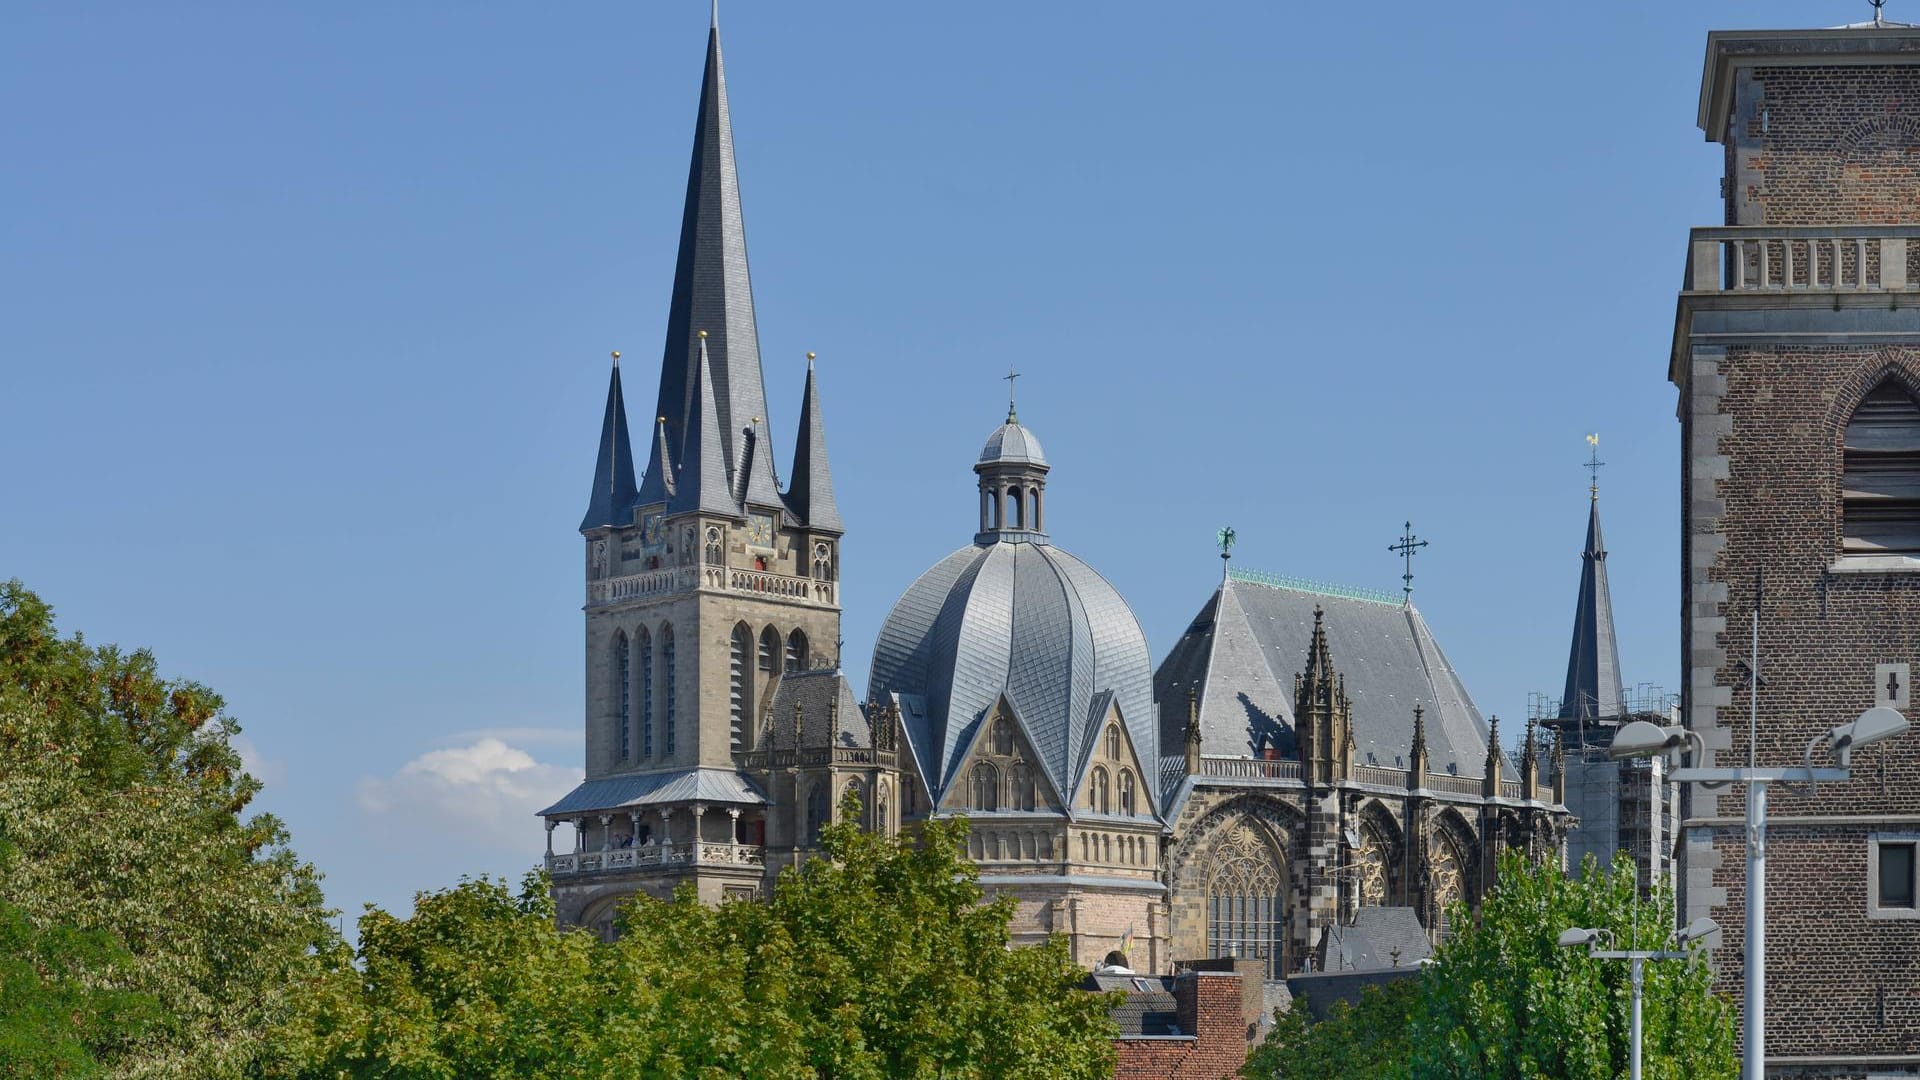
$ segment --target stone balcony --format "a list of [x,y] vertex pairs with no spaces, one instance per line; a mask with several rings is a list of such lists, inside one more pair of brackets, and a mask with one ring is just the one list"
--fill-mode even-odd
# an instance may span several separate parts
[[1696,293],[1823,293],[1902,292],[1920,288],[1920,236],[1920,226],[1880,225],[1779,226],[1708,227],[1692,229],[1684,289]]
[[556,877],[580,874],[626,871],[670,871],[702,866],[731,866],[759,868],[765,865],[765,850],[762,846],[722,842],[703,841],[645,845],[546,855],[546,868]]
[[693,565],[657,569],[588,582],[586,603],[590,607],[607,605],[695,591],[739,594],[783,600],[810,606],[831,607],[836,606],[837,582],[757,570],[711,565]]
[[[1208,779],[1239,780],[1275,780],[1303,782],[1302,762],[1291,759],[1270,759],[1207,755],[1201,759],[1199,776]],[[1425,786],[1428,792],[1439,795],[1467,796],[1477,799],[1483,795],[1483,778],[1429,772]],[[1405,789],[1409,773],[1403,768],[1357,764],[1350,778],[1352,782],[1384,788]],[[1523,787],[1519,780],[1501,779],[1500,797],[1517,800],[1523,798]]]

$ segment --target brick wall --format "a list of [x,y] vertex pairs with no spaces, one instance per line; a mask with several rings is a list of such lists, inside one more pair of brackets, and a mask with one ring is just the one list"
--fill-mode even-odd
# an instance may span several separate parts
[[1248,1056],[1248,1026],[1244,1018],[1240,975],[1229,972],[1186,972],[1176,978],[1173,991],[1181,1030],[1192,1036],[1116,1040],[1116,1080],[1222,1080],[1236,1075]]
[[1908,65],[1754,67],[1743,71],[1725,133],[1730,149],[1732,222],[1736,224],[1821,224],[1838,222],[1887,223],[1920,221],[1920,67]]

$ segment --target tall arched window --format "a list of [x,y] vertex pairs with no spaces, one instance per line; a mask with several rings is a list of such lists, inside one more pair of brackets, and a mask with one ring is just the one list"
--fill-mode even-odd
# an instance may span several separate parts
[[769,674],[776,672],[781,650],[781,638],[774,626],[768,625],[761,633],[759,640],[758,667],[761,672]]
[[1449,908],[1466,899],[1465,863],[1458,847],[1446,833],[1436,833],[1429,847],[1427,871],[1429,900],[1431,905],[1428,924],[1436,939],[1444,939],[1449,936]]
[[808,639],[802,630],[796,628],[788,636],[786,646],[786,673],[796,673],[806,670],[808,662]]
[[752,687],[751,668],[754,644],[751,631],[745,623],[739,623],[734,629],[731,640],[729,674],[730,686],[730,748],[734,753],[747,749],[747,735],[752,713],[751,691]]
[[973,809],[983,811],[996,811],[999,807],[997,770],[988,762],[977,762],[972,771]]
[[1357,906],[1384,906],[1387,902],[1389,890],[1388,858],[1385,845],[1376,829],[1370,825],[1363,825],[1360,831],[1361,844],[1353,856],[1358,880],[1355,896]]
[[1117,724],[1109,724],[1105,732],[1106,755],[1109,760],[1121,760],[1121,745],[1119,728]]
[[654,683],[654,654],[652,637],[644,626],[637,631],[638,666],[640,670],[641,692],[640,714],[641,724],[641,755],[649,759],[653,754]]
[[632,657],[627,636],[623,631],[616,631],[612,643],[615,661],[613,674],[619,753],[623,761],[631,756],[632,685],[631,672]]
[[1017,486],[1008,487],[1007,495],[1013,510],[1013,528],[1022,529],[1026,527],[1026,514],[1025,503],[1022,490]]
[[863,813],[870,814],[873,808],[872,803],[859,779],[855,778],[847,781],[842,790],[842,797],[849,794],[853,795],[860,803]]
[[1270,844],[1245,820],[1234,825],[1217,846],[1207,890],[1207,956],[1212,957],[1242,957],[1259,959],[1265,962],[1267,980],[1277,980],[1285,976],[1283,949],[1285,940],[1284,873],[1280,860]]
[[830,821],[830,797],[826,781],[816,781],[810,790],[806,802],[806,825],[807,845],[813,846],[818,844],[821,831]]
[[1134,777],[1130,770],[1124,768],[1119,771],[1118,778],[1118,790],[1120,810],[1122,814],[1131,816],[1136,813],[1135,804],[1135,786]]
[[1012,767],[1010,773],[1010,795],[1011,809],[1023,811],[1032,811],[1035,807],[1035,782],[1031,766],[1024,762],[1016,762]]
[[1092,771],[1090,787],[1090,797],[1091,807],[1095,812],[1105,814],[1110,812],[1110,799],[1109,776],[1104,768],[1096,766]]
[[1889,379],[1873,389],[1858,405],[1845,431],[1843,501],[1844,534],[1843,551],[1850,554],[1920,554],[1920,404],[1899,384]]
[[663,624],[661,631],[661,644],[664,690],[664,754],[670,756],[676,752],[677,699],[676,645],[671,624]]
[[992,737],[991,742],[993,753],[1001,755],[1010,755],[1013,751],[1013,734],[1012,725],[1010,721],[1003,717],[996,720],[992,729]]
[[1041,509],[1041,492],[1037,486],[1029,489],[1029,498],[1031,505],[1033,528],[1038,531],[1044,531],[1044,520]]

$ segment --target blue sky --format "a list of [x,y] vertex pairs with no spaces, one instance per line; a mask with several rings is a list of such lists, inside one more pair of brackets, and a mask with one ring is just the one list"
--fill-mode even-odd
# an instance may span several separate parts
[[[1665,369],[1688,226],[1719,223],[1719,156],[1692,122],[1707,29],[1827,25],[1869,17],[1866,3],[1143,3],[730,3],[722,19],[773,426],[785,462],[808,350],[816,350],[843,517],[846,667],[863,686],[871,639],[893,598],[923,569],[969,538],[976,509],[969,463],[1003,410],[1007,367],[1022,370],[1020,410],[1053,459],[1049,527],[1128,595],[1161,656],[1218,579],[1213,533],[1231,523],[1240,565],[1354,585],[1399,587],[1391,544],[1408,518],[1432,544],[1418,558],[1417,601],[1484,711],[1519,720],[1533,691],[1560,690],[1586,514],[1585,432],[1602,434],[1602,501],[1627,681],[1677,684],[1678,430]],[[171,5],[15,1],[0,19],[0,352],[6,492],[0,575],[20,576],[90,639],[153,647],[164,669],[223,691],[275,810],[348,913],[480,872],[518,874],[542,847],[534,809],[579,772],[582,683],[579,538],[610,349],[623,350],[634,401],[652,400],[708,15],[705,3]]]

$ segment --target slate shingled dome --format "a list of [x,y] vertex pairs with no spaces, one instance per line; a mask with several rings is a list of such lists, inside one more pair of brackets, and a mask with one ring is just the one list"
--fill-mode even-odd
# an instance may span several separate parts
[[1010,416],[1008,420],[990,434],[978,459],[978,464],[1013,463],[1040,466],[1048,465],[1039,441],[1032,431]]
[[1146,639],[1133,612],[1117,591],[1086,563],[1049,543],[1004,541],[967,545],[936,564],[907,589],[888,616],[877,639],[869,688],[870,703],[899,696],[903,729],[937,802],[951,786],[979,724],[1004,692],[1055,790],[1075,794],[1109,702],[1117,703],[1132,740],[1149,758],[1156,743],[1152,706],[1152,666]]

